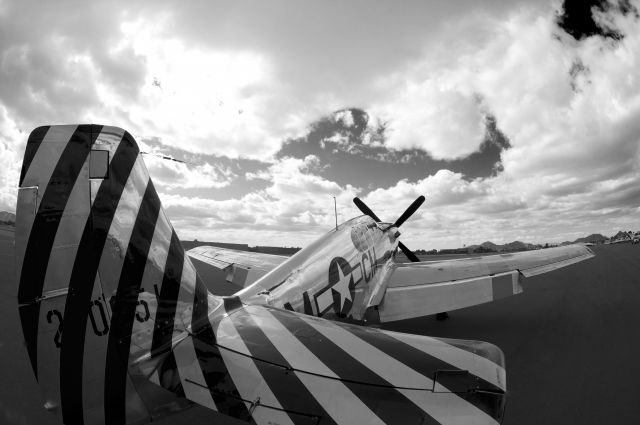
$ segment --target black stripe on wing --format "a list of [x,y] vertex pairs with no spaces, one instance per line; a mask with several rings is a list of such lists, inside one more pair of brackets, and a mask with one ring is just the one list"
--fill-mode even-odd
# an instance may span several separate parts
[[218,348],[215,344],[216,340],[215,334],[208,316],[208,293],[205,286],[198,276],[196,276],[195,293],[193,309],[192,328],[194,334],[193,343],[197,358],[206,383],[218,411],[224,414],[247,421],[254,422],[249,411],[229,373]]
[[62,335],[60,358],[60,384],[61,406],[64,423],[83,425],[83,366],[85,335],[88,316],[88,308],[103,249],[116,209],[126,183],[135,164],[139,150],[129,133],[125,133],[109,166],[109,180],[103,180],[93,202],[90,215],[82,234],[71,276],[64,314],[65,329]]
[[[361,332],[357,332],[357,336],[379,350],[396,359],[417,372],[430,379],[435,380],[437,371],[457,371],[461,369],[452,365],[443,360],[428,354],[387,334],[380,332],[375,333],[365,330]],[[503,400],[503,391],[490,382],[476,376],[469,371],[469,375],[483,391],[473,391],[456,393],[456,395],[467,401],[491,416],[501,415]]]
[[104,401],[105,423],[126,423],[126,385],[128,358],[130,350],[131,337],[141,283],[146,264],[149,251],[160,209],[160,201],[153,185],[149,179],[132,232],[124,260],[116,294],[111,300],[112,316],[106,356]]
[[334,372],[351,391],[371,410],[386,423],[410,423],[431,424],[438,425],[437,421],[430,417],[421,409],[394,388],[392,384],[373,372],[337,345],[316,330],[302,319],[288,315],[284,317],[276,310],[271,310],[274,316],[292,334],[323,363]]
[[[247,325],[236,326],[237,332],[244,341],[250,341],[247,345],[255,364],[263,378],[285,411],[296,413],[307,416],[313,414],[320,418],[319,423],[326,424],[335,423],[332,418],[301,381],[288,363],[279,351],[272,343],[255,321],[250,314],[245,314],[243,318]],[[264,358],[271,360],[267,362],[259,359]]]

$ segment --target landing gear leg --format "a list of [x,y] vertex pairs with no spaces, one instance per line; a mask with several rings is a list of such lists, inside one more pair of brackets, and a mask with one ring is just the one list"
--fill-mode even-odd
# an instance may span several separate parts
[[447,320],[449,317],[448,312],[441,312],[436,314],[436,320],[440,321],[445,320]]

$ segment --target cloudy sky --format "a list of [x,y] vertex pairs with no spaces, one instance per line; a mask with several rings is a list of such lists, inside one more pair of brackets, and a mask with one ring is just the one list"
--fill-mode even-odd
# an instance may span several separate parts
[[132,133],[145,151],[180,158],[185,164],[147,156],[145,160],[170,218],[181,238],[269,245],[301,246],[330,229],[334,223],[333,196],[337,198],[340,221],[360,214],[350,200],[359,195],[382,219],[392,221],[421,193],[428,201],[402,228],[404,242],[415,249],[453,247],[490,240],[540,242],[569,240],[595,232],[611,235],[621,229],[640,229],[640,5],[632,1],[490,0],[428,1],[208,1],[100,2],[72,1],[40,2],[0,0],[0,209],[14,211],[18,175],[28,133],[38,125],[89,122],[121,126]]

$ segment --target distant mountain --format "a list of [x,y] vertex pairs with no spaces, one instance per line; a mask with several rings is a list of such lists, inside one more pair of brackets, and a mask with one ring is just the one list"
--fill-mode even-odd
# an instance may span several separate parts
[[499,246],[494,243],[490,242],[491,241],[486,241],[479,245],[482,247],[488,250],[496,252],[499,251]]
[[14,225],[15,223],[15,214],[5,211],[0,211],[0,223]]
[[630,240],[632,237],[633,233],[631,232],[620,231],[610,239],[612,240],[610,241],[617,241]]
[[608,240],[610,239],[600,234],[592,234],[586,237],[580,238],[579,238],[574,241],[574,243],[591,243],[598,244],[603,243]]
[[[549,244],[543,245],[539,245],[516,241],[501,245],[488,241],[486,241],[479,245],[471,245],[465,248],[460,248],[456,250],[448,250],[454,252],[458,252],[462,250],[466,250],[470,253],[506,252],[512,252],[538,249],[549,246]],[[558,245],[570,245],[576,243],[584,243],[601,244],[609,240],[609,238],[601,234],[592,234],[586,237],[579,238],[572,242],[567,240]],[[621,231],[610,240],[627,240],[631,239],[631,234],[627,232]]]
[[467,247],[469,253],[475,253],[502,252],[511,252],[535,249],[539,248],[539,246],[519,241],[515,241],[505,244],[501,245],[488,241],[486,241],[479,245],[474,245]]
[[509,252],[518,251],[522,251],[526,250],[531,249],[533,248],[532,244],[528,244],[520,241],[513,241],[515,242],[508,243],[501,246],[501,251]]

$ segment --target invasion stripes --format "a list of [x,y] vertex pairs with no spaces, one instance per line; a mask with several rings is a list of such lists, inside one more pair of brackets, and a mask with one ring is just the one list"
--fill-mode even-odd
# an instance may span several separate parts
[[261,374],[248,349],[237,332],[235,327],[230,319],[226,318],[220,322],[217,333],[225,335],[225,347],[220,351],[226,366],[235,383],[242,398],[254,402],[259,401],[259,406],[266,407],[266,410],[259,407],[253,410],[253,419],[260,424],[270,421],[284,425],[293,423],[287,412],[283,412],[283,407]]
[[153,237],[149,249],[147,257],[147,262],[142,279],[141,288],[144,288],[145,292],[139,295],[139,300],[146,302],[151,316],[149,321],[134,321],[131,338],[132,345],[130,351],[131,360],[133,361],[138,357],[146,354],[151,351],[152,338],[148,334],[153,330],[157,306],[159,291],[156,295],[156,290],[160,291],[157,284],[162,282],[172,233],[172,229],[164,213],[161,208],[156,224]]
[[[386,332],[386,334],[432,357],[446,359],[446,363],[458,369],[467,370],[472,374],[492,385],[494,388],[486,386],[482,389],[491,389],[495,391],[501,390],[506,392],[506,373],[504,367],[495,363],[487,358],[476,354],[468,350],[463,349],[447,343],[438,339],[425,336],[420,336],[401,334],[394,332]],[[484,346],[489,344],[482,343]]]
[[[138,155],[116,207],[99,263],[97,285],[91,298],[102,296],[105,301],[105,307],[111,317],[108,338],[96,337],[88,326],[86,335],[84,355],[83,401],[85,412],[95,409],[95,417],[103,418],[118,409],[105,408],[105,400],[109,400],[111,380],[116,379],[112,371],[107,371],[112,366],[108,363],[114,360],[114,349],[109,353],[109,341],[113,349],[113,338],[118,338],[119,328],[126,328],[126,325],[114,321],[112,308],[118,308],[115,302],[118,291],[122,291],[121,282],[126,281],[128,285],[134,285],[139,279],[140,270],[135,268],[145,267],[146,257],[137,254],[139,250],[147,251],[149,242],[145,237],[141,242],[136,232],[140,232],[140,219],[146,215],[144,203],[155,197],[155,205],[159,210],[159,200],[149,185],[149,177],[140,156]],[[121,377],[121,388],[125,388],[124,392],[120,391],[123,400],[127,397],[130,404],[135,397],[131,392],[131,384],[126,377],[126,356],[122,357],[125,375]],[[109,133],[105,139],[102,134],[96,141],[96,148],[107,148],[115,152],[119,143],[108,142],[114,136]],[[124,341],[118,341],[118,351],[124,355],[128,350],[128,346],[123,348]],[[153,232],[154,223],[149,223],[147,233]],[[132,282],[126,275],[134,270]],[[101,183],[102,179],[92,179],[91,183]],[[130,262],[135,260],[137,264],[133,270]],[[85,421],[90,421],[91,417],[85,415]],[[136,305],[135,297],[131,302]],[[127,336],[132,332],[129,327]]]
[[[29,169],[34,158],[45,136],[49,130],[51,126],[42,126],[33,130],[30,135],[25,149],[25,153],[22,164],[20,178],[19,182],[19,186],[23,186],[23,182],[26,174]],[[51,161],[52,165],[56,162]]]
[[[47,394],[47,398],[60,404],[59,390],[60,380],[58,370],[60,349],[51,343],[55,335],[49,332],[62,332],[63,324],[62,314],[66,298],[67,288],[85,222],[88,218],[89,210],[87,199],[88,182],[84,177],[87,173],[88,163],[87,159],[79,176],[76,181],[68,199],[66,207],[60,220],[51,251],[43,283],[42,299],[39,303],[42,314],[39,314],[37,355],[38,381],[43,387],[53,389],[51,393]],[[54,313],[57,319],[53,320]]]
[[208,293],[203,283],[197,277],[193,307],[192,331],[194,335],[193,344],[199,364],[208,388],[218,411],[245,420],[252,420],[249,410],[243,401],[234,382],[229,374],[216,343],[216,338],[209,318]]
[[115,294],[118,288],[121,272],[138,213],[149,181],[149,176],[143,164],[142,159],[138,156],[120,196],[111,222],[100,260],[98,271],[100,275],[103,293],[108,298]]
[[[80,240],[82,235],[82,228],[89,215],[89,207],[87,201],[88,182],[81,176],[76,181],[71,191],[64,211],[60,219],[50,254],[45,274],[42,294],[44,298],[51,291],[67,287]],[[88,166],[88,158],[82,167],[84,172]]]
[[[260,374],[269,385],[272,392],[278,399],[284,410],[317,416],[321,419],[320,423],[335,423],[332,417],[322,404],[313,395],[301,380],[298,374],[292,372],[288,363],[278,348],[273,345],[265,334],[264,330],[260,327],[253,316],[248,314],[242,316],[240,321],[233,320],[238,333],[249,349],[249,353],[253,358],[266,360],[255,362]],[[224,346],[224,341],[219,343]]]
[[82,370],[84,351],[85,333],[87,322],[87,309],[93,289],[93,285],[108,232],[124,187],[138,155],[138,148],[127,133],[117,148],[110,166],[109,179],[103,181],[91,209],[91,218],[85,226],[71,276],[68,295],[64,313],[65,327],[62,337],[60,360],[60,388],[63,419],[65,423],[83,424],[82,383]]
[[[18,299],[21,322],[23,327],[23,332],[32,366],[37,380],[37,337],[40,308],[38,300],[42,295],[45,275],[52,247],[62,215],[66,207],[66,203],[88,155],[91,146],[100,132],[100,127],[90,126],[78,126],[65,144],[49,142],[52,146],[65,146],[57,161],[50,158],[45,158],[48,164],[57,164],[51,173],[39,204],[38,209],[26,246],[18,291]],[[53,150],[47,152],[43,147],[44,141],[38,145],[42,154],[51,154]],[[40,182],[46,181],[46,174],[42,174]],[[42,156],[35,153],[33,162]],[[30,172],[27,167],[25,175]]]
[[[436,357],[425,350],[420,350],[386,333],[358,332],[358,337],[372,346],[383,352],[415,370],[422,375],[433,379],[437,371],[442,370],[466,370],[475,375],[479,370],[474,357],[470,356],[457,362],[457,366],[450,364],[446,351],[439,351],[440,356]],[[339,332],[344,332],[340,328],[324,326],[322,328],[318,327],[319,331],[332,338],[340,338]],[[480,377],[477,378],[481,389],[500,392],[502,389],[491,382],[485,381]],[[489,371],[481,370],[481,375],[487,376]],[[452,347],[453,354],[459,354],[458,349]],[[496,373],[501,366],[494,365],[493,369]],[[490,378],[493,382],[497,382],[496,379]]]
[[[35,196],[39,191],[39,196],[26,200],[26,204],[22,204],[20,199],[23,191],[19,189],[16,223],[16,269],[19,281],[26,248],[34,221],[32,214],[36,212],[53,172],[68,141],[75,133],[77,126],[55,126],[49,132],[49,127],[41,127],[37,129],[30,135],[25,154],[25,161],[23,163],[20,187]],[[21,208],[26,208],[30,212],[22,213]],[[36,205],[31,205],[34,200]],[[30,154],[34,156],[29,158]],[[39,148],[44,145],[42,149]]]
[[174,355],[178,369],[182,387],[186,398],[210,409],[216,411],[217,409],[207,385],[194,347],[192,337],[186,337],[173,348]]
[[[329,418],[337,423],[349,423],[354,417],[360,422],[455,424],[495,424],[502,413],[502,393],[490,391],[479,395],[473,390],[467,393],[435,392],[435,373],[439,370],[461,370],[446,362],[446,352],[440,352],[442,359],[421,352],[419,357],[412,353],[407,357],[402,351],[418,350],[380,331],[341,324],[275,309],[252,306],[247,306],[221,320],[217,333],[219,345],[227,349],[222,351],[225,362],[244,398],[261,397],[279,402],[273,407],[321,416],[323,422]],[[473,369],[476,358],[457,358],[458,364],[464,370]],[[478,378],[470,374],[470,382],[476,382]],[[318,415],[318,408],[322,408],[325,412]],[[255,370],[250,374],[246,373],[247,368]]]
[[172,231],[171,239],[164,272],[160,295],[157,307],[154,330],[152,338],[151,353],[155,356],[171,348],[171,339],[173,334],[174,322],[184,260],[184,252],[176,233]]
[[[336,326],[308,319],[309,324],[328,338],[343,347],[349,347],[349,353],[357,354],[357,359],[396,387],[405,387],[423,389],[434,389],[433,378],[437,370],[450,370],[453,369],[441,360],[423,355],[419,357],[407,352],[412,348],[408,346],[400,346],[383,332],[358,332],[357,336],[342,327]],[[440,423],[462,424],[475,422],[478,418],[486,415],[479,408],[465,401],[454,393],[431,394],[428,398],[408,389],[398,390],[433,418]],[[457,411],[461,416],[452,421],[451,411]],[[486,416],[486,420],[492,420],[491,416]]]
[[153,185],[149,180],[132,232],[124,260],[116,295],[111,301],[112,309],[112,315],[106,359],[104,403],[105,423],[125,423],[125,403],[127,370],[133,324],[137,306],[138,295],[146,263],[150,245],[154,232],[160,208],[160,202]]
[[[354,416],[364,423],[371,424],[383,424],[382,420],[377,416],[348,388],[341,381],[341,377],[332,371],[328,366],[323,363],[265,309],[264,314],[259,318],[261,326],[266,330],[265,334],[273,345],[281,354],[287,363],[293,367],[297,376],[307,389],[323,406],[336,423],[346,423]],[[328,380],[324,377],[334,378]]]
[[[321,361],[326,365],[331,365],[332,370],[344,383],[357,396],[386,423],[436,423],[418,407],[412,403],[389,382],[365,366],[358,358],[357,351],[355,356],[349,354],[335,342],[318,332],[304,320],[293,322],[289,320],[283,320],[277,314],[273,316],[293,335],[304,335],[308,337],[298,338],[303,345]],[[386,403],[403,406],[401,413],[390,409],[379,409],[380,401],[375,396],[375,389],[370,387],[377,387],[384,392],[384,399]]]

